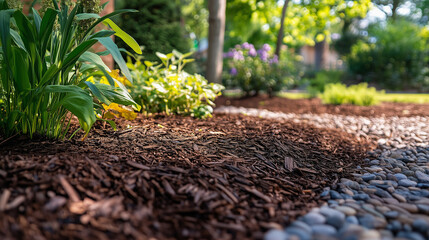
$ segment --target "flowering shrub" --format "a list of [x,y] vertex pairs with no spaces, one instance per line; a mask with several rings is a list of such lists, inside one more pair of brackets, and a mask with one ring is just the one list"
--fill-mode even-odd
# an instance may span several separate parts
[[256,50],[254,46],[246,42],[241,45],[237,45],[235,48],[224,54],[225,63],[224,82],[224,86],[233,88],[237,87],[244,91],[247,96],[254,95],[258,95],[260,91],[266,91],[270,96],[279,91],[287,85],[293,82],[291,75],[294,63],[293,65],[286,65],[292,63],[292,62],[279,63],[277,56],[270,54],[271,48],[268,44],[264,44],[261,49]]

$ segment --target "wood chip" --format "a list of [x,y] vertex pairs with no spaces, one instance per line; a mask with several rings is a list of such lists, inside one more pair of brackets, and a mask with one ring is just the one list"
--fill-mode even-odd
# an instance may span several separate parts
[[4,189],[0,198],[0,211],[2,211],[6,210],[6,206],[9,198],[11,194],[11,191],[7,189]]
[[226,188],[223,186],[219,184],[216,184],[216,188],[217,187],[223,191],[234,203],[238,203],[238,200],[236,196]]
[[6,210],[10,210],[15,208],[22,204],[25,200],[26,199],[25,196],[21,195],[17,197],[8,204],[6,206]]
[[66,192],[67,194],[70,198],[72,202],[78,202],[80,201],[80,197],[79,196],[72,186],[69,183],[63,175],[59,175],[58,177],[60,181],[60,183]]
[[54,211],[63,206],[67,201],[67,199],[61,196],[53,196],[49,201],[44,207],[45,210],[50,211]]
[[262,193],[256,189],[254,188],[244,187],[244,188],[247,192],[251,193],[267,202],[267,203],[271,203],[273,201],[267,196],[266,196]]
[[167,180],[163,179],[162,183],[167,193],[168,193],[172,196],[175,196],[176,194],[174,190],[171,186]]
[[314,174],[318,174],[318,172],[314,170],[307,168],[301,168],[297,167],[296,169],[300,170],[301,171],[310,173]]
[[295,161],[294,162],[293,158],[289,157],[285,157],[284,164],[285,169],[289,171],[290,172],[292,172],[296,166]]
[[151,168],[142,164],[132,161],[128,160],[127,163],[129,165],[136,168],[146,170],[150,170]]

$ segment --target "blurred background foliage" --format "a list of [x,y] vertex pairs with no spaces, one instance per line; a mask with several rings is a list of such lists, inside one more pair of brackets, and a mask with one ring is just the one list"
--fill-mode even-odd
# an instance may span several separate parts
[[[119,26],[125,31],[131,33],[138,43],[144,47],[143,54],[147,60],[157,60],[155,53],[158,52],[168,53],[175,49],[181,52],[188,52],[191,47],[191,41],[185,28],[181,5],[181,1],[169,0],[115,0],[116,9],[136,9],[140,13],[122,15],[119,20]],[[120,40],[118,40],[118,46],[126,48],[125,44]]]
[[[294,0],[287,1],[279,0],[228,0],[226,11],[226,26],[224,52],[246,42],[252,44],[258,49],[267,43],[274,50],[280,26],[282,6],[288,1],[287,13],[284,22],[283,46],[279,66],[284,66],[281,72],[305,72],[305,74],[295,74],[295,84],[287,84],[287,88],[294,87],[322,89],[321,82],[330,82],[323,80],[330,76],[338,76],[337,72],[341,72],[340,82],[351,84],[366,82],[371,86],[393,90],[410,91],[429,91],[429,57],[429,0]],[[156,60],[155,52],[170,52],[174,49],[184,52],[194,51],[195,62],[190,71],[204,74],[208,31],[208,17],[207,0],[116,0],[116,8],[137,8],[141,13],[125,15],[119,20],[122,28],[131,33],[144,48],[144,59],[149,60]],[[335,52],[338,65],[318,68],[317,60],[326,49]],[[315,55],[313,63],[301,63],[295,60],[309,58],[303,55],[303,49],[310,47]],[[228,74],[231,69],[225,69]],[[231,75],[224,74],[224,78]],[[318,95],[314,91],[311,95]],[[257,70],[251,74],[257,74]],[[223,79],[227,82],[231,79]]]

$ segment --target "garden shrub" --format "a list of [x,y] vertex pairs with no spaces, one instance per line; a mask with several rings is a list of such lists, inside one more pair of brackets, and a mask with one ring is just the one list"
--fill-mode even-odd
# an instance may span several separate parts
[[307,78],[303,80],[307,86],[307,90],[311,98],[312,97],[317,97],[317,95],[324,92],[326,85],[336,83],[340,83],[343,75],[343,71],[329,70],[323,70],[325,71],[321,71],[317,72],[314,78]]
[[[70,120],[73,115],[77,117],[86,137],[96,119],[96,111],[100,111],[100,104],[107,104],[116,103],[124,105],[137,105],[121,83],[109,75],[110,70],[102,61],[98,54],[89,51],[94,44],[99,42],[105,46],[129,81],[133,81],[128,69],[117,47],[110,37],[113,34],[126,40],[136,51],[140,52],[138,44],[127,34],[120,29],[108,18],[130,10],[117,11],[101,18],[93,10],[93,3],[98,1],[79,1],[72,9],[62,1],[61,7],[56,1],[44,2],[43,18],[36,10],[32,9],[32,20],[28,19],[20,10],[10,9],[4,0],[0,0],[1,37],[0,64],[0,134],[10,136],[18,133],[27,134],[32,138],[35,134],[55,138],[64,138],[70,126]],[[108,80],[109,85],[86,81],[90,78],[99,79],[104,76]],[[95,26],[101,23],[110,26],[111,30],[94,31]]]
[[397,20],[393,22],[388,22],[386,26],[377,26],[370,28],[369,33],[370,36],[369,41],[360,41],[352,47],[351,53],[347,58],[347,63],[349,71],[356,76],[361,76],[365,81],[377,83],[382,87],[390,89],[399,90],[405,88],[413,88],[421,90],[429,89],[429,73],[428,69],[429,63],[429,44],[427,35],[428,30],[410,22]]
[[298,66],[297,61],[293,55],[286,60],[281,62],[278,61],[278,56],[270,54],[271,47],[267,44],[264,44],[261,49],[257,50],[255,48],[252,44],[246,43],[236,46],[235,48],[224,54],[225,63],[223,81],[225,86],[231,88],[240,88],[247,96],[258,95],[261,91],[265,91],[271,96],[275,93],[280,91],[287,86],[292,85],[300,73]]
[[325,90],[320,96],[324,104],[332,104],[336,105],[347,104],[351,104],[361,106],[369,106],[374,105],[378,103],[377,99],[377,95],[381,94],[384,92],[379,92],[373,87],[368,88],[367,83],[361,83],[356,85],[352,85],[348,87],[344,84],[339,83],[330,84],[326,85]]
[[[146,60],[153,61],[157,60],[156,52],[171,52],[175,49],[181,52],[189,52],[191,47],[191,43],[190,39],[186,37],[185,27],[181,23],[181,8],[177,1],[165,0],[119,0],[116,5],[121,8],[128,9],[136,9],[140,12],[130,15],[121,15],[120,26],[125,32],[133,33],[133,37],[142,45],[144,46],[143,51]],[[127,46],[120,41],[118,41],[118,46],[126,48]]]
[[157,113],[174,114],[189,115],[198,118],[207,118],[212,116],[214,101],[216,97],[220,95],[223,88],[221,84],[210,83],[202,76],[198,74],[189,74],[183,70],[186,64],[194,60],[186,58],[192,54],[182,54],[176,50],[172,53],[166,54],[157,53],[158,56],[162,63],[158,65],[154,62],[146,61],[142,62],[140,58],[136,57],[134,63],[129,57],[128,65],[135,80],[133,86],[131,86],[131,93],[136,102],[141,104],[141,110],[144,114]]

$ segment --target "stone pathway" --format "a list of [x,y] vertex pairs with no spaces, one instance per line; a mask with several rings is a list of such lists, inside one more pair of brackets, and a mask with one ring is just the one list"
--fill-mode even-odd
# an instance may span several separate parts
[[242,114],[267,118],[274,118],[291,120],[297,122],[308,122],[319,127],[332,128],[338,128],[350,133],[378,141],[378,148],[369,153],[368,167],[358,167],[352,179],[343,179],[333,188],[326,188],[321,197],[327,201],[325,205],[314,209],[290,225],[284,230],[270,230],[265,236],[265,240],[281,240],[340,239],[355,240],[366,239],[370,240],[387,239],[407,239],[420,240],[429,239],[429,118],[421,117],[410,117],[370,118],[353,116],[301,114],[290,114],[271,112],[266,110],[229,107],[221,107],[216,109],[216,113]]

